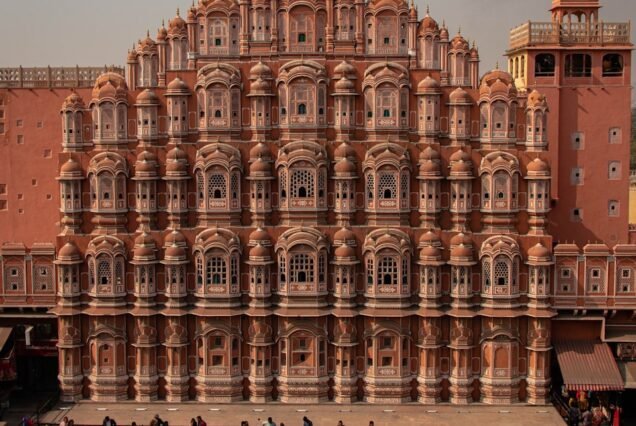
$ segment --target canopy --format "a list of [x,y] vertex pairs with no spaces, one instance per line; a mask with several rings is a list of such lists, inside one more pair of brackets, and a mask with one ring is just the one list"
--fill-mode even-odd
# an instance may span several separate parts
[[624,382],[610,348],[607,344],[599,341],[559,341],[554,344],[558,363],[567,389],[573,391],[619,391],[624,389]]

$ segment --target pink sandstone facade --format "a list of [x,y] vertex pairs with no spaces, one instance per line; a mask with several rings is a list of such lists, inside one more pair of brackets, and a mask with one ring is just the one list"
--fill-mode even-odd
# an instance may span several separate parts
[[[129,51],[125,70],[55,69],[0,70],[0,224],[1,251],[0,326],[49,324],[47,342],[57,345],[60,390],[64,401],[236,401],[420,403],[546,403],[551,384],[553,340],[562,338],[603,339],[632,322],[636,307],[636,245],[629,245],[628,204],[631,45],[628,24],[600,23],[598,0],[553,0],[551,23],[527,23],[511,32],[509,73],[498,69],[480,76],[478,48],[402,0],[202,0]],[[636,357],[626,342],[614,341],[625,358]]]

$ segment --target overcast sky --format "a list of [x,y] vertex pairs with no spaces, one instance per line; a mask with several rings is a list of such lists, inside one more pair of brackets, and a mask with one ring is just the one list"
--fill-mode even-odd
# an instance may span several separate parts
[[[185,13],[192,0],[0,0],[0,39],[4,40],[0,45],[0,67],[21,66],[98,66],[108,64],[125,65],[127,49],[150,29],[153,39],[163,18],[167,20],[174,16],[177,6]],[[507,47],[509,29],[528,20],[548,21],[551,0],[415,0],[420,12],[420,18],[424,16],[427,4],[430,5],[431,14],[440,24],[445,20],[452,36],[460,26],[463,34],[468,39],[476,41],[480,51],[482,74],[494,67],[498,60],[504,69],[506,63],[502,55]],[[636,0],[602,0],[601,19],[607,22],[626,21],[636,18]],[[634,29],[632,25],[632,40],[636,40]]]

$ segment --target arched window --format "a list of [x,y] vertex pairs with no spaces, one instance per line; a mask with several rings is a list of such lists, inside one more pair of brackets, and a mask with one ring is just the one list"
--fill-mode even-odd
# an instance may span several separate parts
[[302,103],[301,102],[298,106],[298,114],[301,115],[306,115],[307,113],[307,108],[306,104]]
[[535,77],[546,77],[555,75],[555,56],[551,54],[547,53],[543,53],[535,56]]
[[377,279],[377,283],[379,286],[386,285],[398,285],[398,265],[395,257],[383,256],[378,259]]
[[104,255],[98,256],[97,271],[97,282],[99,286],[112,286],[112,259],[108,258]]
[[227,265],[225,259],[218,256],[208,257],[206,264],[206,285],[218,285],[226,283],[227,271]]
[[592,73],[592,59],[591,55],[587,54],[570,54],[566,55],[565,62],[565,77],[591,77]]
[[608,54],[603,57],[603,77],[622,76],[623,74],[623,56],[619,54]]
[[509,266],[507,261],[500,258],[496,258],[494,265],[494,277],[495,285],[500,286],[507,286],[509,283]]
[[292,255],[289,263],[290,269],[290,278],[292,283],[314,283],[314,260],[311,255],[302,253]]

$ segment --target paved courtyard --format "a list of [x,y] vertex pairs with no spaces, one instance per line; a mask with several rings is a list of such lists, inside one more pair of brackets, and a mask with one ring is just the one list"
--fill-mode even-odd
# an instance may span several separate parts
[[395,406],[384,406],[360,404],[345,406],[333,404],[315,405],[286,405],[275,403],[264,405],[243,404],[217,405],[190,403],[175,404],[163,402],[151,403],[125,403],[111,404],[87,402],[73,405],[60,405],[42,417],[41,422],[57,423],[65,414],[75,420],[75,425],[100,425],[104,416],[109,416],[115,419],[119,426],[129,425],[133,420],[139,425],[148,425],[154,415],[158,414],[172,426],[188,426],[190,418],[200,414],[209,426],[239,426],[242,420],[247,420],[250,426],[260,426],[270,415],[279,426],[281,422],[288,426],[302,426],[302,416],[309,416],[315,426],[336,426],[340,419],[347,426],[368,426],[370,420],[374,421],[376,426],[429,425],[441,426],[514,425],[543,426],[564,424],[553,406],[535,407],[521,405],[500,407],[481,405],[474,405],[463,407],[447,405],[425,406],[414,404]]

